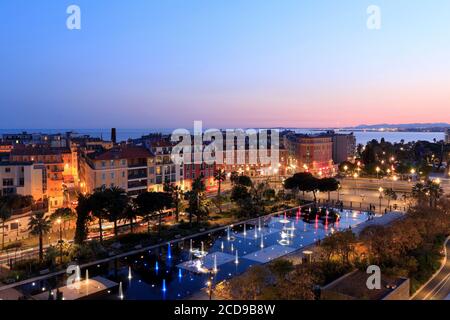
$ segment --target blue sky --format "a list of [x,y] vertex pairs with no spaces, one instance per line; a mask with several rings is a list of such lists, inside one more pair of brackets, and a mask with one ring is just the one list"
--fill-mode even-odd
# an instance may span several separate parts
[[[103,127],[136,128],[191,127],[193,120],[203,120],[206,127],[243,127],[282,126],[294,127],[341,126],[381,122],[421,122],[448,121],[450,70],[450,2],[445,0],[370,0],[239,0],[35,0],[1,0],[0,5],[0,65],[0,128],[92,128]],[[66,27],[66,8],[71,4],[79,4],[82,14],[82,30],[70,32]],[[366,8],[372,4],[379,5],[382,13],[382,30],[371,31],[366,28]]]

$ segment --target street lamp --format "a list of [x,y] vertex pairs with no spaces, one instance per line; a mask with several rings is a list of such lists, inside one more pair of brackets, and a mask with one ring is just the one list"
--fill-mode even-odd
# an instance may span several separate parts
[[358,174],[356,173],[355,172],[353,176],[355,180],[355,195],[357,192],[358,187],[357,182]]
[[378,167],[376,167],[377,179],[379,179],[379,172],[381,171],[380,167],[376,166]]
[[207,284],[209,296],[209,300],[212,300],[212,286],[214,278],[212,274],[210,277],[210,281],[209,279],[206,284]]
[[378,190],[380,194],[379,195],[379,211],[381,215],[382,212],[382,207],[381,209],[382,205],[383,193],[384,190],[381,186]]
[[19,220],[17,219],[16,218],[15,222],[17,225],[17,238],[19,235]]
[[63,248],[62,231],[62,219],[60,218],[58,218],[57,221],[56,221],[59,226],[59,236],[60,254],[60,262],[62,265],[63,257]]

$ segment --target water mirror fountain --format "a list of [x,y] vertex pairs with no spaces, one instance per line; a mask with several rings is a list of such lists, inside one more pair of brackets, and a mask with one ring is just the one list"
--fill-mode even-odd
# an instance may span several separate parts
[[[214,281],[218,283],[231,278],[245,271],[250,266],[269,262],[292,252],[300,250],[334,232],[347,229],[367,220],[367,216],[358,212],[342,212],[338,221],[332,221],[332,209],[328,213],[328,225],[325,208],[322,215],[308,214],[308,209],[301,215],[294,210],[274,216],[255,219],[252,224],[242,223],[239,231],[233,231],[232,226],[225,227],[221,230],[200,235],[196,237],[164,244],[159,247],[145,248],[139,253],[107,262],[100,262],[96,268],[84,269],[86,280],[92,282],[99,277],[114,281],[116,290],[103,294],[104,299],[163,299],[184,299],[202,290],[213,273]],[[31,296],[50,290],[48,282],[31,283],[18,286],[20,291]],[[65,279],[63,275],[52,283],[64,283]],[[76,270],[78,282],[81,270]]]
[[118,290],[119,294],[119,299],[123,300],[124,299],[123,288],[122,282],[120,282],[119,285],[119,292]]

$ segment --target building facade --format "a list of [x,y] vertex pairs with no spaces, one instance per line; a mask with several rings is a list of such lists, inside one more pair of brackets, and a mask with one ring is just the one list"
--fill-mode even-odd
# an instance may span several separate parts
[[80,188],[83,193],[92,193],[96,188],[107,187],[105,188],[118,187],[124,190],[131,196],[135,196],[143,192],[151,190],[155,180],[155,158],[146,148],[127,145],[122,145],[101,152],[83,153],[80,157]]
[[69,186],[75,185],[78,181],[78,158],[76,150],[72,150],[69,148],[54,148],[43,146],[30,145],[28,146],[16,146],[11,150],[10,161],[15,162],[28,162],[45,167],[47,181],[46,190],[47,190],[46,195],[49,201],[49,205],[50,209],[58,208],[64,206],[64,190]]
[[35,201],[43,201],[46,196],[47,188],[46,168],[42,165],[38,165],[31,162],[0,162],[0,196],[12,194],[19,194],[25,196],[31,195]]
[[355,154],[356,146],[356,138],[353,133],[347,134],[338,134],[334,133],[331,133],[333,145],[333,149],[332,156],[334,163],[339,164],[345,161],[353,160]]

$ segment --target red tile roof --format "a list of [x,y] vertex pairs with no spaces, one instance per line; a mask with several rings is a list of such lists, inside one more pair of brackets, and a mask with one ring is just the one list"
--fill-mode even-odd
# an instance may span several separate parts
[[107,160],[126,159],[141,158],[145,158],[152,157],[152,154],[147,149],[143,147],[129,146],[120,146],[112,149],[108,150],[98,153],[92,153],[87,155],[93,160]]
[[11,155],[14,156],[24,156],[45,155],[58,155],[64,153],[71,153],[70,149],[66,148],[54,148],[43,146],[14,146],[14,147],[11,151]]

